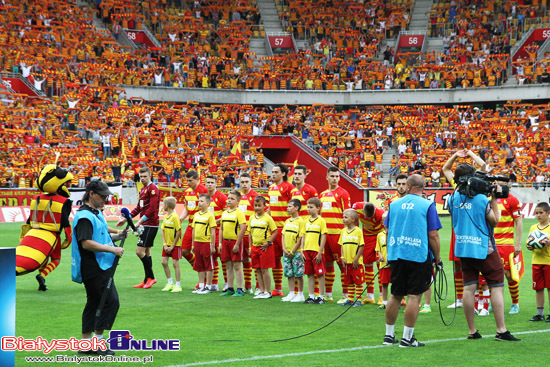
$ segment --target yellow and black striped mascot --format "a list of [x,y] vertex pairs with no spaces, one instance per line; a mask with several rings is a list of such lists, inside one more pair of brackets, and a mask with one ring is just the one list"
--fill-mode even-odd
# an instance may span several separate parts
[[[22,228],[21,241],[16,250],[16,275],[23,275],[39,269],[39,273],[36,277],[39,284],[38,291],[46,291],[45,277],[58,266],[61,258],[61,249],[65,249],[70,245],[72,237],[71,227],[69,221],[72,205],[69,192],[65,184],[73,179],[73,175],[66,170],[54,164],[49,164],[44,167],[40,173],[37,183],[38,188],[42,193],[34,197],[31,202],[29,218]],[[61,234],[64,230],[65,234],[65,241],[61,242]]]

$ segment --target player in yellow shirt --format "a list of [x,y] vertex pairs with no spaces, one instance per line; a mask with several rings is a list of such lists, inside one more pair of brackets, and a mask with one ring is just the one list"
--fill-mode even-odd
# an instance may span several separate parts
[[[161,233],[163,242],[162,257],[162,263],[167,279],[167,284],[161,291],[180,292],[182,291],[180,280],[181,274],[179,265],[179,261],[182,256],[181,248],[182,240],[182,233],[181,224],[179,217],[175,211],[176,203],[176,199],[173,197],[165,197],[163,206],[166,213],[161,226]],[[169,256],[173,259],[173,264],[176,281],[175,286],[171,275],[168,263]]]
[[353,209],[346,209],[343,213],[343,220],[345,227],[341,232],[338,244],[341,246],[341,258],[344,268],[344,284],[348,290],[348,300],[340,305],[345,306],[353,305],[353,307],[358,307],[362,306],[361,300],[354,301],[355,295],[360,296],[362,292],[362,286],[365,280],[363,261],[363,251],[365,245],[362,230],[357,226],[358,222],[358,213]]
[[[302,235],[304,224],[304,220],[299,215],[301,207],[301,201],[296,198],[289,201],[287,207],[287,211],[291,217],[286,220],[282,231],[283,257],[283,265],[284,275],[288,278],[289,294],[281,300],[284,302],[304,302],[303,287],[304,261],[302,256],[301,247]],[[298,285],[298,293],[295,292],[295,281]]]
[[260,292],[254,299],[268,299],[273,297],[270,291],[271,285],[271,279],[269,269],[275,267],[275,256],[273,242],[277,236],[278,230],[273,218],[266,213],[265,214],[266,200],[263,196],[257,196],[254,200],[254,208],[255,214],[251,216],[248,224],[248,228],[251,246],[251,262],[252,268],[256,269]]
[[[545,246],[541,249],[534,249],[527,243],[527,248],[533,251],[532,256],[532,266],[533,288],[536,293],[536,300],[537,314],[530,319],[531,322],[540,321],[544,321],[544,290],[546,287],[550,300],[550,239],[547,238],[541,241]],[[535,230],[540,230],[550,236],[550,205],[545,202],[540,202],[535,209],[535,216],[538,223],[531,226],[529,233]],[[550,322],[550,315],[548,315],[545,322]]]
[[[325,219],[320,216],[321,202],[319,198],[314,197],[307,200],[307,206],[309,217],[305,221],[303,233],[304,274],[308,275],[308,287],[309,297],[303,302],[306,304],[324,304],[326,264],[323,260],[323,255],[325,247],[327,235],[327,225]],[[315,283],[315,277],[318,277],[319,287],[319,295],[317,298],[314,293]]]
[[215,252],[215,235],[216,223],[214,215],[209,209],[211,199],[208,194],[200,194],[198,200],[199,211],[195,215],[192,224],[192,232],[193,250],[195,254],[195,261],[192,269],[198,272],[199,280],[199,288],[192,293],[201,294],[207,294],[212,292],[212,282],[214,266],[214,261],[213,256]]
[[388,290],[391,279],[391,270],[389,266],[387,266],[387,243],[386,245],[387,233],[385,228],[383,232],[378,233],[377,237],[377,241],[375,250],[378,258],[379,266],[380,270],[378,276],[379,282],[382,287],[382,305],[379,306],[378,309],[386,309],[387,303]]
[[[238,207],[241,197],[239,190],[232,190],[227,197],[227,203],[228,209],[221,214],[219,246],[218,251],[221,255],[221,261],[226,265],[228,286],[227,290],[222,293],[221,296],[244,296],[243,283],[243,272],[242,263],[245,255],[244,252],[243,239],[245,235],[247,227],[245,216]],[[237,284],[237,292],[233,288],[235,276]]]

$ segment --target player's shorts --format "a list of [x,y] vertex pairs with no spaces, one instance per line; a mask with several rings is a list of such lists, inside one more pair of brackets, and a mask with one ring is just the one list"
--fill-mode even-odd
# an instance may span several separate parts
[[391,271],[390,267],[385,267],[381,269],[380,268],[378,275],[380,285],[381,284],[390,284],[391,282]]
[[376,262],[377,258],[375,248],[376,250],[377,235],[370,235],[368,236],[363,236],[364,238],[365,246],[364,244],[363,259],[363,263],[366,264],[371,264],[375,262]]
[[281,258],[283,255],[284,254],[282,248],[283,244],[282,243],[282,229],[279,229],[275,238],[273,242],[272,247],[274,247],[274,254],[275,258]]
[[195,259],[193,269],[198,272],[203,272],[210,271],[214,269],[214,259],[210,252],[210,242],[197,242],[195,241],[193,250],[195,255]]
[[395,296],[416,295],[421,295],[430,287],[433,274],[432,265],[429,259],[426,262],[422,263],[398,259],[398,260],[390,262],[391,270],[391,294]]
[[534,264],[532,266],[533,290],[542,290],[546,288],[550,288],[550,265]]
[[480,272],[485,278],[489,287],[500,287],[504,285],[504,269],[498,251],[494,251],[484,259],[464,258],[460,259],[462,269],[464,286],[472,284],[478,284]]
[[251,267],[255,269],[267,269],[274,268],[275,266],[274,245],[268,247],[264,252],[260,246],[251,246]]
[[233,253],[233,249],[237,241],[235,240],[230,240],[224,239],[222,243],[221,261],[224,262],[234,261],[235,262],[242,262],[244,254],[243,255],[244,250],[242,244],[242,240],[238,253]]
[[182,250],[192,250],[192,242],[193,244],[192,231],[193,229],[190,224],[188,226],[185,231],[184,235],[182,239]]
[[497,249],[500,257],[503,264],[504,270],[510,270],[510,266],[509,257],[512,252],[513,254],[515,250],[513,244],[512,246],[508,245],[509,246],[497,246]]
[[164,247],[163,246],[162,253],[162,257],[170,257],[174,260],[178,260],[182,258],[182,255],[181,246],[177,246],[175,247],[174,247],[170,254],[167,254],[164,249]]
[[338,244],[340,235],[338,234],[326,234],[326,242],[323,255],[324,261],[326,263],[331,263],[335,261],[338,263],[341,263],[341,246]]
[[158,227],[156,227],[144,226],[144,230],[142,234],[141,234],[137,243],[137,246],[147,248],[153,247],[155,238],[158,231]]
[[353,268],[353,264],[346,264],[344,270],[345,273],[344,278],[344,284],[347,285],[362,285],[365,281],[364,267],[363,265],[359,265],[356,270]]
[[454,229],[452,229],[451,239],[450,246],[449,257],[449,261],[456,261],[454,262],[460,261],[460,258],[455,256],[454,254],[455,252],[455,236]]
[[292,258],[290,258],[283,254],[283,269],[285,277],[303,277],[304,273],[304,261],[301,252],[296,252]]
[[319,253],[315,251],[304,251],[304,258],[305,256],[304,265],[304,275],[322,275],[326,273],[326,267],[324,259],[318,264],[316,263],[315,258]]

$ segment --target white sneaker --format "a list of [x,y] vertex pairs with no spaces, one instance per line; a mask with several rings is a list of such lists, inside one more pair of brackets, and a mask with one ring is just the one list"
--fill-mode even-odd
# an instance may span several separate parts
[[296,294],[294,293],[289,293],[287,296],[282,298],[281,301],[285,302],[289,302],[293,300],[292,299],[296,297]]
[[268,299],[272,298],[272,296],[270,292],[264,292],[260,295],[260,299]]
[[192,291],[193,294],[197,294],[203,289],[205,288],[200,288],[198,287],[196,288]]
[[212,289],[209,287],[204,287],[204,288],[198,291],[197,290],[197,294],[208,294],[212,292]]
[[219,288],[217,284],[211,286],[211,291],[219,291]]
[[253,299],[262,299],[264,292],[259,292],[258,294],[253,297]]
[[228,287],[228,283],[225,283],[223,288],[222,291],[223,292],[227,291]]
[[457,299],[454,303],[446,307],[449,309],[460,308],[464,307],[463,306],[463,304],[462,299]]
[[478,312],[478,316],[488,316],[490,315],[489,311],[483,308],[484,309],[479,309]]
[[257,287],[254,293],[255,296],[258,296],[261,292],[262,291],[258,288]]
[[296,303],[303,303],[305,300],[305,298],[303,294],[301,295],[297,295],[289,302]]

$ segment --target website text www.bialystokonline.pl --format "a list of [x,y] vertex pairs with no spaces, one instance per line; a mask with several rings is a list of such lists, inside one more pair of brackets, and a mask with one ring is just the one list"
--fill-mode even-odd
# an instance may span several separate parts
[[99,355],[95,356],[62,355],[55,355],[57,356],[39,357],[25,357],[25,361],[28,363],[78,363],[76,364],[85,363],[93,363],[97,362],[108,363],[138,363],[147,364],[153,362],[153,355],[141,357],[120,355],[121,356],[103,356]]

